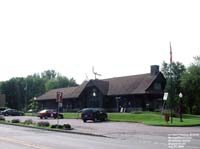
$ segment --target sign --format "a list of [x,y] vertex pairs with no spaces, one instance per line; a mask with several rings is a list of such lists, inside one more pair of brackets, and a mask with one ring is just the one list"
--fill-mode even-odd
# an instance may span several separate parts
[[57,92],[56,102],[60,102],[58,103],[62,102],[63,96],[63,92]]
[[163,100],[167,100],[168,96],[168,95],[167,91],[165,94],[164,92]]

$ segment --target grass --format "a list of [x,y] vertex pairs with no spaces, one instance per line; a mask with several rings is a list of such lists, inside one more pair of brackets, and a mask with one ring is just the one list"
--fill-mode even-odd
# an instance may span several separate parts
[[26,112],[25,114],[24,112],[25,116],[37,116],[37,113]]
[[[128,122],[136,122],[153,125],[173,126],[183,126],[196,125],[200,125],[200,115],[196,115],[184,114],[183,117],[183,122],[180,122],[180,118],[178,117],[173,117],[173,123],[171,124],[170,120],[168,123],[165,121],[163,116],[158,112],[133,112],[131,113],[108,113],[108,119],[111,121]],[[75,119],[80,118],[80,113],[73,113],[67,112],[69,113],[62,113],[64,114],[64,118],[73,118]]]
[[70,112],[65,112],[67,113],[62,113],[64,116],[64,118],[74,118],[75,119],[80,118],[80,113]]
[[134,122],[138,122],[146,124],[156,125],[171,126],[183,126],[196,125],[200,125],[200,116],[192,115],[187,114],[183,115],[183,122],[180,122],[180,118],[178,117],[173,117],[173,121],[172,125],[170,120],[168,123],[164,120],[164,118],[160,113],[156,112],[141,112],[139,113],[108,113],[109,120],[114,121],[119,121]]

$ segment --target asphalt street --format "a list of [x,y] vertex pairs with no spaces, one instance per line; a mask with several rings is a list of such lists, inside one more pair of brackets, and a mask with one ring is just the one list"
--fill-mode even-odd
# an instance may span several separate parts
[[[54,132],[35,129],[12,126],[4,125],[0,124],[0,145],[2,149],[67,149],[67,148],[71,149],[75,148],[76,149],[107,149],[105,148],[112,149],[144,149],[148,146],[149,147],[155,147],[155,145],[152,144],[148,142],[143,142],[139,141],[139,137],[137,140],[120,140],[111,138],[101,137],[88,136],[82,135],[63,133]],[[166,147],[166,146],[162,144],[158,144],[156,148],[158,149]]]
[[[68,148],[110,148],[108,149],[116,148],[120,148],[143,149],[151,147],[155,149],[165,149],[175,147],[179,148],[190,149],[199,149],[200,143],[200,127],[163,127],[147,126],[142,124],[136,123],[114,122],[92,123],[94,122],[84,123],[79,119],[63,119],[59,121],[60,124],[69,123],[75,129],[71,132],[79,132],[96,134],[105,136],[107,137],[100,137],[72,134],[53,132],[27,128],[23,128],[14,126],[0,125],[0,145],[8,148],[15,149],[17,145],[20,148],[40,148],[44,149],[53,148],[57,149]],[[34,121],[42,121],[36,117],[25,117],[6,117],[7,120],[10,120],[14,118],[20,118],[21,121],[28,119],[32,119]],[[51,118],[47,120],[52,124],[56,123],[58,121]],[[177,147],[177,142],[174,147],[174,141],[183,143]]]

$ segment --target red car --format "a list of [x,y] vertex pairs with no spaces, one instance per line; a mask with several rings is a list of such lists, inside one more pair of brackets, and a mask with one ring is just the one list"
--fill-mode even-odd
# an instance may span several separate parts
[[59,115],[55,110],[49,109],[45,109],[39,112],[38,113],[38,117],[40,117],[40,119],[46,118],[44,119],[50,118],[54,118],[55,120],[58,116],[59,119],[63,119],[63,114],[59,113]]

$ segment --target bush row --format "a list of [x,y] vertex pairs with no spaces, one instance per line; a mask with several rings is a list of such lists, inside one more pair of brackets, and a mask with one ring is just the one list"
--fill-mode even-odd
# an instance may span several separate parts
[[[54,128],[59,129],[71,129],[71,125],[70,124],[56,125],[58,124],[50,125],[51,124],[47,121],[39,121],[37,124],[37,126],[42,127],[48,127],[52,128],[56,129]],[[31,120],[33,119],[28,119],[23,122],[19,122],[21,121],[18,119],[13,119],[12,118],[11,123],[21,123],[27,125],[31,125],[36,124]],[[5,120],[4,116],[0,115],[0,121],[5,121]]]
[[38,126],[43,127],[49,127],[50,125],[51,124],[47,121],[39,121],[37,124]]
[[51,128],[64,129],[71,129],[71,125],[69,124],[60,125],[54,124],[55,125],[51,125]]
[[5,120],[4,116],[0,115],[0,121],[5,121]]

